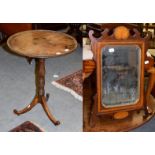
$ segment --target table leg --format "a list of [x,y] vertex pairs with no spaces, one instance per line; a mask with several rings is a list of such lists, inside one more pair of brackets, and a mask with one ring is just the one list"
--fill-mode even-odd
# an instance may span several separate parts
[[23,109],[18,111],[15,109],[14,108],[14,113],[18,115],[23,114],[31,110],[38,102],[38,97],[35,97],[31,103],[26,107]]
[[59,125],[60,123],[60,122],[56,120],[50,111],[47,105],[46,101],[48,100],[49,96],[49,94],[46,95],[46,98],[45,96],[45,92],[44,88],[45,84],[45,59],[39,58],[40,59],[36,59],[36,95],[32,102],[26,107],[24,109],[17,111],[18,110],[14,110],[14,113],[18,115],[25,113],[31,110],[36,104],[40,103],[42,106],[49,119],[56,125]]
[[60,122],[56,120],[50,111],[48,107],[46,102],[46,98],[44,96],[40,99],[42,99],[41,102],[41,104],[44,110],[48,117],[55,125],[59,125],[60,123]]

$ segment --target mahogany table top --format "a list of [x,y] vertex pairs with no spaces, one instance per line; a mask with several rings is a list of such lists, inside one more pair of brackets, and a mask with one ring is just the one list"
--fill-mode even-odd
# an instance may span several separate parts
[[53,57],[62,55],[70,53],[77,47],[77,43],[75,39],[71,36],[61,32],[59,32],[48,30],[30,30],[28,31],[23,31],[15,34],[9,37],[7,41],[7,44],[12,51],[20,55],[28,57],[37,58],[42,58]]

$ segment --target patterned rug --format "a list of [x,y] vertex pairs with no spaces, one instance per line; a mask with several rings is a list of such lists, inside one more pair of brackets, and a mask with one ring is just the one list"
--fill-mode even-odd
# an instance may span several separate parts
[[43,132],[44,130],[39,127],[35,124],[29,121],[27,121],[25,122],[11,130],[9,131],[12,132]]
[[52,84],[58,88],[59,88],[72,94],[73,96],[81,101],[82,101],[82,93],[83,95],[82,90],[83,90],[82,83],[82,70],[81,70],[79,71],[78,71],[74,73],[60,79],[56,81],[53,81]]

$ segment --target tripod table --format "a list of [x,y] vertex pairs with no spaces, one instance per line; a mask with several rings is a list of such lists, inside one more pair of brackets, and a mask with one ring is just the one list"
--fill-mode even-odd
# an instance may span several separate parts
[[48,95],[45,96],[45,92],[44,88],[45,84],[45,60],[50,57],[54,57],[63,55],[68,54],[75,50],[77,46],[77,43],[75,39],[69,35],[68,35],[64,33],[47,30],[28,30],[30,31],[25,31],[17,33],[13,35],[8,38],[7,43],[8,47],[15,53],[25,57],[29,58],[29,60],[35,59],[36,65],[35,72],[36,70],[36,94],[34,98],[30,104],[28,106],[21,110],[14,110],[14,113],[18,115],[25,113],[29,111],[36,105],[39,103],[41,104],[44,110],[48,117],[54,124],[55,125],[59,125],[60,123],[59,121],[55,119],[55,118],[50,111],[47,105]]

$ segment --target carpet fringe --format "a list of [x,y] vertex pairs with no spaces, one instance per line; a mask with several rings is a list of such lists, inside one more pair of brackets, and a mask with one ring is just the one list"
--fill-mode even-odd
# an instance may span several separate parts
[[70,93],[77,99],[81,101],[83,101],[83,100],[82,96],[81,96],[71,89],[67,87],[63,86],[55,81],[52,81],[52,84],[56,87],[61,89]]

